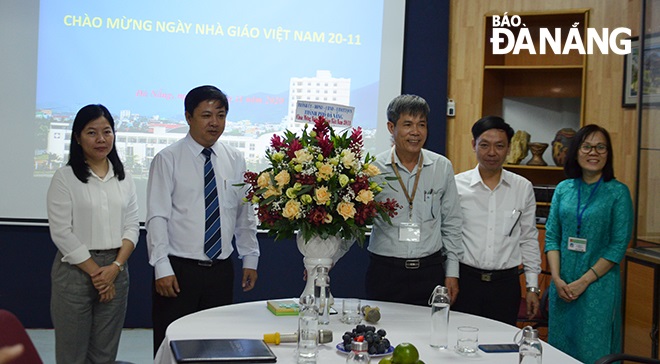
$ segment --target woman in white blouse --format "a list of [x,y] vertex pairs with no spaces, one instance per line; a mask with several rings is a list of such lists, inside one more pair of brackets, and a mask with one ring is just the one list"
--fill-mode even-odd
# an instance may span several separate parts
[[48,217],[51,237],[58,249],[52,269],[51,315],[55,330],[56,344],[56,359],[58,363],[106,363],[115,361],[126,311],[129,283],[127,260],[134,249],[139,236],[138,208],[135,186],[131,177],[126,173],[115,148],[114,121],[108,109],[102,105],[87,105],[78,112],[73,123],[68,165],[56,171],[49,188],[47,198]]

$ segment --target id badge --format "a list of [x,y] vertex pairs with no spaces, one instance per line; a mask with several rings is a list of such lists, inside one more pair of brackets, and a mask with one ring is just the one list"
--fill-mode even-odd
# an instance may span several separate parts
[[572,251],[581,252],[586,252],[587,244],[587,239],[571,237],[569,237],[568,242],[568,249]]
[[399,228],[399,241],[412,242],[421,242],[421,228],[420,224],[416,223],[408,222],[410,223],[400,223]]

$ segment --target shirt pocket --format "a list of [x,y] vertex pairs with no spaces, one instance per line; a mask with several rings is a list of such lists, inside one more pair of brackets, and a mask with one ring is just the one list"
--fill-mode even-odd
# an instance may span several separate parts
[[222,191],[221,204],[225,210],[234,210],[238,208],[239,204],[243,203],[243,199],[245,196],[246,186],[242,180],[233,180],[228,179],[222,180],[221,191]]
[[507,237],[513,236],[517,234],[520,229],[520,221],[522,217],[523,212],[519,209],[514,209],[511,214],[507,214],[504,218],[502,234]]
[[434,220],[439,219],[441,211],[441,201],[442,191],[431,190],[429,191],[424,191],[423,202],[424,206],[423,211],[423,221],[430,221]]

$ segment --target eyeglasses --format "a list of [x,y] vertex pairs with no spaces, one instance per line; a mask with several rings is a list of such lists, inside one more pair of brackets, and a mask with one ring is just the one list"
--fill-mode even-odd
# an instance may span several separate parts
[[585,143],[580,146],[580,151],[585,154],[589,154],[594,148],[598,154],[603,154],[607,153],[608,149],[607,145],[603,144],[592,145],[588,144]]

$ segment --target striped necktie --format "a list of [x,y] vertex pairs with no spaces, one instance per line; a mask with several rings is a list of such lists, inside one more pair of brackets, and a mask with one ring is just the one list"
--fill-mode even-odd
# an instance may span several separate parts
[[218,197],[216,181],[211,158],[212,150],[206,147],[202,152],[206,158],[204,166],[204,182],[205,204],[205,242],[204,247],[206,255],[212,260],[216,259],[221,254],[221,236],[220,221]]

